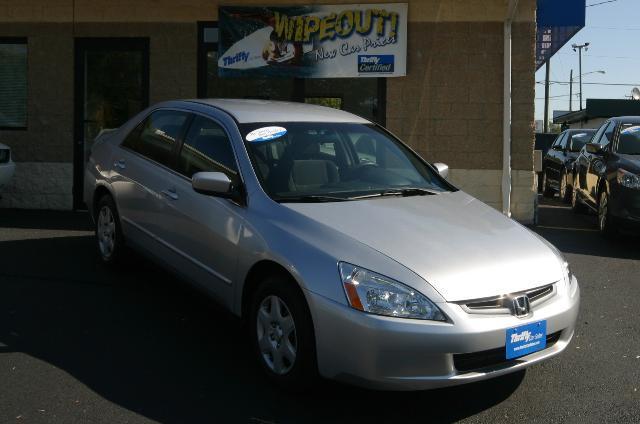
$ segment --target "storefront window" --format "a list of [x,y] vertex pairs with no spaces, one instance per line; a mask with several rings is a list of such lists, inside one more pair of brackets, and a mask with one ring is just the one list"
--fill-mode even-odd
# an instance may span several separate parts
[[384,125],[384,112],[383,101],[386,90],[384,79],[376,78],[313,78],[305,79],[265,77],[237,78],[218,78],[218,35],[216,23],[200,23],[199,34],[199,82],[198,93],[200,97],[213,98],[236,98],[295,101],[321,105],[345,110]]
[[0,38],[0,128],[11,129],[21,129],[27,126],[27,39],[6,39]]

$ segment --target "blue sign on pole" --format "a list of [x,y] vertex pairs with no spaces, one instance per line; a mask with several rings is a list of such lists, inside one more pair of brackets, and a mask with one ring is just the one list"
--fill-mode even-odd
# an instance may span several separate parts
[[552,56],[561,48],[581,29],[585,26],[586,0],[537,0],[537,32],[536,55],[536,69],[538,69]]

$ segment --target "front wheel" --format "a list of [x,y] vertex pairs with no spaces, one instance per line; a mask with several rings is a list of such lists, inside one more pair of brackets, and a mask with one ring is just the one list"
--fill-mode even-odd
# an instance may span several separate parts
[[548,198],[552,198],[553,197],[555,193],[553,189],[549,186],[549,183],[546,170],[544,170],[543,173],[543,180],[542,184],[543,196]]
[[123,237],[120,222],[115,203],[110,195],[104,195],[98,202],[96,211],[95,224],[96,245],[98,254],[102,262],[109,265],[115,264],[121,261],[123,247]]
[[609,196],[606,190],[603,189],[601,193],[599,198],[598,211],[598,225],[600,233],[605,237],[610,238],[614,237],[617,233],[617,229],[613,220],[610,214],[609,201]]
[[586,207],[580,200],[578,196],[578,192],[576,184],[576,177],[574,177],[573,182],[573,188],[571,192],[571,204],[573,212],[577,214],[581,214],[586,213]]
[[267,375],[274,383],[287,390],[304,390],[310,388],[317,378],[317,371],[314,332],[310,313],[304,296],[290,279],[278,276],[268,278],[261,284],[253,297],[250,320],[249,333],[258,361]]
[[563,170],[560,177],[560,185],[559,196],[561,201],[565,203],[570,203],[572,194],[572,189],[570,185],[569,187],[568,181],[568,177],[567,172]]

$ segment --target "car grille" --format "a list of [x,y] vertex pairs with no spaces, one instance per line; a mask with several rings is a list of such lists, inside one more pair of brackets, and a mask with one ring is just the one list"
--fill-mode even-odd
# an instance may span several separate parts
[[[461,302],[460,304],[466,312],[477,314],[510,314],[510,302],[509,297],[502,296],[492,298]],[[554,284],[549,285],[514,294],[515,295],[522,294],[526,294],[529,298],[530,303],[532,308],[547,300],[555,294],[555,288]]]
[[0,163],[8,163],[10,159],[10,150],[8,149],[0,149]]
[[[517,358],[506,360],[506,348],[503,347],[484,351],[453,355],[454,365],[457,370],[462,373],[467,372],[474,371],[489,367],[493,367],[518,362],[521,358]],[[549,335],[547,335],[546,344],[545,350],[551,347],[560,339],[561,331],[557,332]]]

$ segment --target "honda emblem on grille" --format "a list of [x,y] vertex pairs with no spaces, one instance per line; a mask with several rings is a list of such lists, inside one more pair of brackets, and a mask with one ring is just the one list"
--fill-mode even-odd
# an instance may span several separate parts
[[512,298],[512,302],[513,310],[514,315],[518,317],[524,317],[529,315],[530,311],[530,303],[528,295],[522,295],[518,296]]

